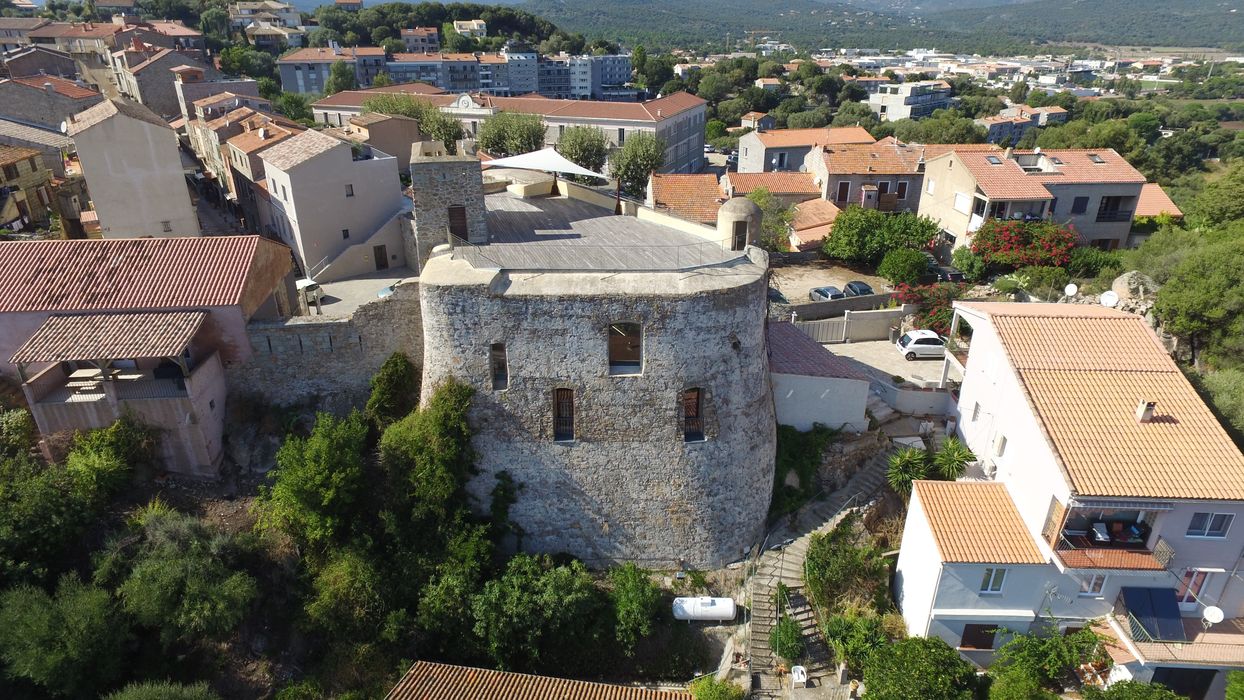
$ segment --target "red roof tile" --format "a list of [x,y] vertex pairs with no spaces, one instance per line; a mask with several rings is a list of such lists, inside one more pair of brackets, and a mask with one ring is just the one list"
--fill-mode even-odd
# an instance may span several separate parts
[[282,277],[293,265],[287,247],[255,236],[162,238],[0,242],[0,312],[62,312],[192,308],[241,304],[248,283],[257,263],[283,257]]
[[54,91],[60,95],[74,99],[82,99],[102,96],[99,92],[93,89],[81,86],[72,81],[49,75],[38,75],[18,78],[13,78],[12,82],[36,89],[45,89],[45,85],[50,83]]
[[786,129],[755,132],[763,145],[768,148],[779,147],[797,147],[804,146],[855,143],[871,144],[876,141],[867,130],[861,127],[835,127],[800,129]]
[[278,59],[277,63],[299,63],[332,62],[347,60],[353,60],[358,56],[385,56],[385,50],[380,47],[352,47],[340,49],[340,53],[336,53],[333,49],[308,47],[296,50],[286,54]]
[[1162,188],[1158,183],[1146,183],[1142,187],[1135,210],[1135,216],[1142,216],[1153,217],[1163,214],[1178,218],[1182,217],[1183,213]]
[[667,209],[675,215],[686,220],[709,224],[715,224],[723,195],[716,176],[710,173],[703,174],[653,174],[652,181],[654,206]]
[[387,696],[385,700],[691,700],[691,694],[684,692],[651,690],[635,687],[599,683],[418,661],[411,668]]
[[820,189],[814,184],[812,173],[786,172],[745,173],[730,172],[725,175],[728,191],[734,196],[744,195],[757,189],[764,188],[774,195],[808,195],[812,197],[820,195]]
[[174,312],[145,312],[50,316],[36,332],[19,348],[10,361],[15,364],[82,360],[178,357],[188,346],[208,315],[206,311],[178,311]]
[[[537,114],[547,117],[559,117],[589,119],[604,119],[655,122],[675,116],[687,110],[706,104],[704,100],[684,92],[642,103],[635,103],[553,99],[536,96],[512,97],[500,97],[478,94],[470,95],[473,100],[484,107],[506,112]],[[313,103],[313,107],[360,107],[377,93],[394,92],[410,94],[416,98],[440,107],[448,106],[458,99],[458,95],[435,92],[402,90],[400,85],[381,88],[341,92]]]

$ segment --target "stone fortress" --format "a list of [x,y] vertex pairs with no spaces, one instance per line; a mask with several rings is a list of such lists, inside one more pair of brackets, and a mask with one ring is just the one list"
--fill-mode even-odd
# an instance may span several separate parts
[[423,328],[423,385],[430,388],[452,376],[476,389],[471,416],[479,475],[468,485],[478,507],[487,509],[498,474],[506,471],[520,488],[509,517],[520,530],[522,550],[569,553],[596,567],[627,560],[655,567],[713,568],[741,558],[761,538],[771,494],[776,436],[765,336],[768,255],[752,245],[759,235],[760,210],[748,200],[735,200],[722,207],[716,230],[647,211],[637,216],[613,215],[613,199],[562,181],[562,197],[520,183],[486,195],[478,160],[440,156],[412,161],[413,231],[408,232],[409,259],[424,261],[418,279]]

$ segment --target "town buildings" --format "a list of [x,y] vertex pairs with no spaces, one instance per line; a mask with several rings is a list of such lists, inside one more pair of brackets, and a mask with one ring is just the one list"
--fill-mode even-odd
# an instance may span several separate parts
[[977,124],[987,129],[987,142],[1016,145],[1026,132],[1033,128],[1066,123],[1068,116],[1067,110],[1056,105],[1035,108],[1020,104],[1005,108],[998,115],[975,119]]
[[963,379],[953,411],[958,433],[981,461],[965,482],[916,482],[896,573],[896,593],[910,634],[940,637],[980,664],[1013,633],[1039,630],[1054,633],[1091,625],[1118,642],[1104,646],[1114,661],[1106,682],[1130,679],[1161,682],[1182,695],[1220,697],[1226,669],[1244,667],[1238,620],[1244,617],[1244,584],[1233,574],[1244,539],[1233,518],[1244,516],[1244,457],[1142,317],[1094,305],[956,302],[951,337],[970,325],[971,347],[948,350],[944,363],[962,370]]
[[487,34],[487,26],[485,21],[481,19],[473,19],[471,20],[457,20],[453,21],[453,27],[455,32],[473,38],[484,38]]
[[0,53],[20,48],[29,44],[28,32],[40,28],[51,22],[45,19],[32,17],[0,17]]
[[1127,245],[1135,209],[1145,178],[1113,149],[1008,151],[1000,152],[955,148],[925,161],[924,189],[918,212],[939,222],[946,242],[951,248],[970,244],[971,236],[986,219],[1049,219],[1074,228],[1082,244],[1110,250]]
[[939,80],[893,83],[881,86],[868,97],[868,105],[882,121],[894,121],[908,118],[917,119],[929,116],[936,110],[948,108],[952,105],[951,89],[948,83]]
[[439,30],[435,27],[416,27],[402,29],[400,33],[400,39],[404,42],[407,52],[414,53],[435,53],[440,51]]
[[200,231],[181,165],[176,135],[166,122],[145,107],[123,99],[108,100],[70,117],[64,131],[74,142],[75,158],[90,191],[92,208],[98,218],[99,234],[104,238],[154,236],[198,236]]
[[69,54],[43,46],[26,45],[17,47],[0,53],[0,77],[27,77],[41,75],[48,75],[73,80],[77,77],[77,64]]
[[19,146],[0,145],[0,229],[21,230],[31,227],[47,226],[53,206],[53,200],[51,188],[51,172],[44,166],[41,153],[36,149]]
[[188,67],[199,80],[214,80],[220,75],[214,68],[182,52],[142,43],[136,39],[132,45],[112,54],[113,75],[119,94],[144,105],[157,114],[167,119],[182,113],[182,106],[176,84]]
[[69,117],[103,101],[105,96],[95,90],[72,81],[50,76],[32,76],[0,80],[0,117],[29,125],[58,130]]
[[343,127],[331,128],[327,131],[347,140],[366,146],[395,157],[399,172],[407,172],[409,166],[412,146],[424,140],[417,120],[399,115],[389,115],[372,112],[365,112],[357,116],[351,117]]
[[564,182],[569,197],[524,196],[520,190],[484,195],[478,163],[469,157],[412,160],[414,234],[420,251],[448,241],[423,264],[419,284],[424,330],[423,386],[433,386],[451,376],[476,389],[470,412],[479,473],[467,487],[483,503],[504,470],[522,493],[508,513],[522,530],[525,550],[571,553],[596,566],[630,559],[711,568],[739,558],[763,530],[772,482],[774,426],[764,335],[767,258],[750,244],[759,236],[760,209],[741,197],[722,205],[715,228],[652,213],[650,219],[613,214],[613,205]]
[[288,91],[302,93],[323,93],[332,64],[346,61],[354,68],[357,84],[361,87],[369,87],[377,74],[385,71],[385,49],[377,47],[327,47],[299,49],[278,59],[277,64],[282,86]]
[[332,126],[343,126],[350,118],[365,112],[363,104],[375,94],[408,94],[413,99],[431,104],[461,122],[468,137],[474,137],[482,123],[496,113],[508,111],[541,116],[547,128],[546,145],[554,145],[568,127],[589,126],[602,130],[611,148],[622,146],[629,135],[645,131],[660,138],[666,143],[666,157],[662,172],[700,172],[704,162],[703,145],[706,101],[683,92],[640,103],[604,102],[534,98],[497,97],[477,94],[446,94],[427,86],[399,85],[369,90],[347,91],[330,96],[312,104],[315,121]]
[[876,141],[865,128],[859,127],[829,127],[806,129],[787,129],[771,131],[756,131],[745,134],[739,139],[739,173],[749,173],[800,169],[808,153],[816,145],[855,143],[869,144]]

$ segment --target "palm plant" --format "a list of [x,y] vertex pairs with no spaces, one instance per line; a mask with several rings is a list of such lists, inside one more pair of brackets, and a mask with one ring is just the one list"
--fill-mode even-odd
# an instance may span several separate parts
[[891,455],[888,463],[887,480],[891,488],[897,493],[903,496],[910,495],[914,481],[926,478],[929,468],[929,457],[926,451],[916,448],[905,448]]
[[964,474],[968,464],[976,459],[975,454],[960,440],[954,436],[946,438],[938,452],[933,457],[933,470],[940,479],[947,480],[956,480]]

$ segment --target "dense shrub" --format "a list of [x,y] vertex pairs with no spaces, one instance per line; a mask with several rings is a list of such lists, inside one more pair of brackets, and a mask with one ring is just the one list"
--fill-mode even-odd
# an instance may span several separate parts
[[[1100,637],[1090,629],[1086,628],[1069,634],[1023,634],[1015,635],[997,650],[990,674],[1021,676],[1036,679],[1039,685],[1051,689],[1059,689],[1074,680],[1074,671],[1083,663],[1100,660]],[[1013,680],[1012,685],[1024,685]]]
[[968,280],[979,283],[984,277],[986,272],[986,265],[983,257],[975,253],[967,246],[954,248],[952,255],[952,265],[963,273]]
[[728,681],[719,681],[710,675],[698,679],[691,683],[688,688],[695,700],[743,700],[747,695],[745,689]]
[[886,253],[877,269],[877,274],[895,284],[904,284],[913,285],[918,284],[926,273],[928,268],[928,260],[920,251],[900,248],[892,250]]
[[864,668],[864,682],[869,700],[911,700],[916,697],[925,700],[969,700],[973,697],[976,681],[974,669],[959,653],[938,637],[913,637],[883,646],[870,655]]
[[916,304],[920,307],[916,314],[916,323],[919,328],[932,330],[941,335],[948,335],[953,317],[953,302],[961,297],[967,289],[967,285],[954,283],[939,283],[939,284],[919,286],[897,285],[894,296],[902,304]]
[[833,230],[823,245],[823,252],[829,257],[846,261],[853,264],[876,265],[888,251],[899,248],[925,249],[938,234],[941,228],[932,219],[909,212],[888,213],[856,206],[850,206],[835,218]]
[[888,591],[888,566],[882,555],[857,528],[859,521],[858,515],[850,513],[829,533],[814,533],[811,537],[805,563],[805,582],[810,599],[822,615],[835,614],[852,605],[873,608],[881,612],[890,606]]
[[1070,251],[1067,269],[1071,276],[1077,278],[1095,278],[1102,274],[1118,274],[1122,272],[1123,266],[1121,255],[1117,252],[1104,251],[1090,246],[1075,247]]
[[805,654],[805,645],[800,624],[788,616],[783,615],[771,631],[769,641],[770,649],[779,657],[791,663],[798,661]]
[[1016,271],[1016,277],[1024,280],[1024,289],[1030,293],[1046,300],[1055,300],[1063,295],[1063,290],[1071,279],[1065,269],[1059,267],[1043,266],[1026,266]]
[[1093,687],[1087,686],[1082,689],[1083,700],[1186,700],[1185,696],[1180,695],[1159,684],[1152,684],[1129,680],[1115,683],[1105,690]]
[[951,436],[946,438],[932,458],[932,471],[942,480],[955,480],[962,476],[966,470],[968,464],[976,459],[975,455],[958,437]]
[[987,219],[973,235],[971,243],[972,252],[981,256],[986,265],[1007,268],[1033,265],[1048,266],[1062,266],[1067,264],[1077,240],[1075,231],[1047,221],[1018,221],[995,219]]
[[29,411],[24,409],[0,411],[0,458],[19,455],[27,452],[34,446],[37,436],[37,427]]
[[168,681],[149,681],[130,684],[120,690],[105,696],[104,700],[219,700],[220,696],[210,689],[206,683],[199,683],[188,685],[179,684]]
[[[832,442],[838,433],[822,424],[816,424],[808,431],[801,431],[791,426],[779,425],[777,429],[777,446],[773,487],[770,509],[772,516],[792,512],[814,495],[816,472],[822,462],[825,450]],[[792,486],[786,482],[792,472],[798,476],[799,487]]]
[[377,429],[381,430],[410,413],[419,402],[420,379],[415,367],[404,353],[394,352],[383,364],[371,380],[371,393],[364,409],[364,415]]
[[624,654],[631,655],[639,641],[651,633],[652,623],[659,611],[661,598],[660,590],[653,582],[648,572],[629,562],[609,571],[608,578],[612,587],[610,594],[615,616],[615,636]]
[[910,495],[915,480],[926,479],[931,465],[929,455],[925,450],[909,446],[894,453],[889,458],[887,470],[887,481],[892,489],[901,495],[906,496]]
[[837,661],[844,663],[858,670],[873,652],[890,641],[884,630],[881,618],[874,615],[854,614],[830,615],[822,625],[822,633],[833,651]]

